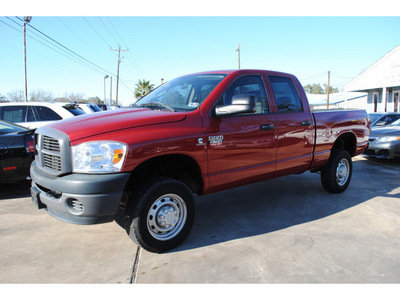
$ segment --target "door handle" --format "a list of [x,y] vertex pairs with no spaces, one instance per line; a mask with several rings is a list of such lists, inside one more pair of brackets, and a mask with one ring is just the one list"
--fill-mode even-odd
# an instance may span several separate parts
[[301,122],[301,126],[309,126],[313,123],[309,120],[305,121],[303,121]]
[[260,126],[260,130],[273,130],[275,128],[274,124],[265,124]]

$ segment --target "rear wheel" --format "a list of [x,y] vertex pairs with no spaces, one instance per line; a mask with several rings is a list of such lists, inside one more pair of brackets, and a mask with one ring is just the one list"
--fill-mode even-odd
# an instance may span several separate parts
[[344,192],[347,188],[350,182],[352,174],[352,162],[351,155],[347,151],[343,150],[333,150],[330,157],[328,162],[323,168],[321,172],[321,182],[324,188],[328,191],[332,193],[339,193]]
[[131,239],[145,249],[152,252],[163,252],[174,248],[184,241],[189,234],[194,221],[195,213],[195,206],[192,191],[183,183],[175,179],[159,177],[151,180],[142,185],[138,190],[133,191],[125,211],[125,219],[124,223],[126,231]]

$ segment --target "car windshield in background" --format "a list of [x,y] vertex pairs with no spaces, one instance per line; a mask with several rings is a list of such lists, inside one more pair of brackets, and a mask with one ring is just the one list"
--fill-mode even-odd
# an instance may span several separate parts
[[90,105],[90,108],[95,112],[101,112],[102,110],[99,106],[95,105]]
[[398,120],[390,124],[390,126],[400,126],[400,119],[398,119]]
[[75,106],[64,106],[64,108],[65,108],[75,116],[81,115],[85,115],[86,113],[82,110]]
[[199,75],[190,75],[177,78],[156,89],[134,104],[134,107],[147,107],[154,109],[176,111],[188,111],[197,109],[211,92],[222,80],[227,75],[221,74],[203,74]]
[[370,120],[371,118],[371,123],[373,123],[384,114],[369,114]]

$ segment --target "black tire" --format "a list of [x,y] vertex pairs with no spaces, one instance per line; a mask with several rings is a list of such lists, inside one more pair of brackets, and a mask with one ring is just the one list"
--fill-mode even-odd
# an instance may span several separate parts
[[321,181],[322,185],[328,192],[335,193],[340,193],[344,192],[347,188],[350,182],[352,175],[352,162],[351,155],[347,151],[343,150],[333,150],[329,159],[328,163],[322,168],[321,175]]
[[159,253],[175,248],[184,241],[189,234],[195,218],[195,204],[192,191],[183,183],[172,178],[158,177],[150,180],[141,185],[138,189],[130,192],[128,204],[125,210],[124,226],[130,238],[136,243],[146,250]]

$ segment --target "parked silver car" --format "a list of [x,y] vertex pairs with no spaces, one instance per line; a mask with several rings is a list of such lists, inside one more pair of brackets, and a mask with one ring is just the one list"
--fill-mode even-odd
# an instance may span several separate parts
[[400,113],[395,113],[391,112],[393,113],[370,113],[369,116],[371,120],[371,127],[380,126],[387,126],[400,119]]
[[376,127],[372,129],[369,138],[369,144],[367,149],[364,154],[380,158],[392,159],[396,158],[400,158],[400,119],[390,125],[382,127]]

